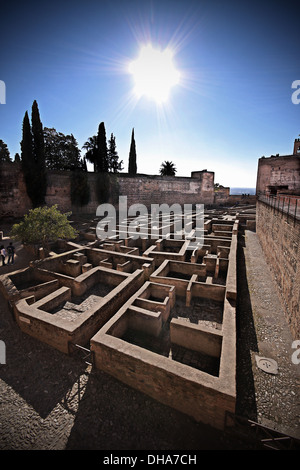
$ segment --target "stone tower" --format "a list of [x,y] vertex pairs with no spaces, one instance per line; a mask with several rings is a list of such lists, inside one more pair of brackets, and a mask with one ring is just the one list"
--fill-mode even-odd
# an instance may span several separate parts
[[294,143],[294,147],[293,154],[296,155],[300,155],[300,139],[298,138],[299,139],[295,139]]

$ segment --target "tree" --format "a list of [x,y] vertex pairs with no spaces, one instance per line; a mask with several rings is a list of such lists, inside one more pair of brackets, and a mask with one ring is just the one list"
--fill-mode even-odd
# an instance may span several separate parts
[[163,176],[175,176],[177,170],[174,163],[169,161],[165,161],[161,164],[160,173]]
[[107,145],[106,136],[106,132],[104,122],[100,122],[98,129],[98,135],[91,137],[87,140],[83,146],[83,148],[87,150],[86,155],[85,153],[85,158],[94,165],[94,171],[98,173],[107,172],[109,171],[109,162]]
[[71,225],[67,218],[72,214],[70,213],[62,213],[57,209],[57,205],[50,207],[40,207],[30,210],[28,214],[25,215],[23,221],[13,225],[10,235],[10,237],[21,242],[25,245],[32,245],[36,247],[42,246],[44,248],[49,249],[49,243],[57,240],[57,238],[70,239],[76,238],[77,234],[76,230]]
[[96,164],[97,162],[97,136],[95,135],[96,136],[89,137],[87,141],[85,143],[82,148],[86,149],[85,159],[94,165],[94,172],[97,172]]
[[87,166],[86,158],[84,157],[82,161],[82,171],[86,172],[88,171]]
[[47,187],[47,179],[45,159],[44,138],[43,130],[43,126],[41,121],[38,106],[35,99],[32,106],[32,126],[33,148],[34,167],[33,168],[32,177],[35,191],[34,196],[34,206],[45,204],[45,199]]
[[32,139],[33,141],[32,134],[28,113],[26,110],[23,120],[22,132],[21,151],[21,162],[28,196],[32,201],[34,198],[34,188],[31,184],[31,173],[34,168],[33,146]]
[[84,168],[84,162],[81,160],[77,142],[73,135],[65,135],[53,128],[44,128],[45,154],[46,168],[54,170],[78,170]]
[[30,125],[29,116],[26,110],[23,121],[22,134],[21,148],[22,168],[26,185],[27,193],[34,207],[44,204],[47,186],[47,180],[45,160],[44,144],[43,127],[40,119],[38,107],[35,100],[32,106],[32,128]]
[[8,149],[7,144],[2,140],[0,140],[0,163],[5,162],[11,162],[10,153]]
[[123,169],[122,165],[123,161],[119,161],[119,157],[116,149],[116,145],[115,136],[111,132],[111,137],[109,141],[108,142],[108,154],[109,170],[113,172],[113,173],[117,173]]
[[104,122],[101,122],[99,125],[97,139],[97,171],[100,172],[108,172],[109,168],[108,158],[108,154],[106,136],[106,132]]
[[131,175],[136,175],[137,171],[136,156],[136,147],[134,135],[134,127],[132,130],[131,142],[129,156],[128,173]]
[[14,162],[16,163],[20,163],[21,162],[21,158],[19,154],[20,153],[16,153],[14,158]]

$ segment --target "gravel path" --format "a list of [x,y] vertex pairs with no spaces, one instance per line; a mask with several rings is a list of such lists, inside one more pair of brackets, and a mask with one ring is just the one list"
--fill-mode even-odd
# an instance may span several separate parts
[[[151,399],[147,396],[123,384],[106,374],[92,369],[77,357],[69,357],[22,333],[17,326],[2,296],[0,302],[0,337],[6,344],[6,365],[0,365],[0,450],[16,449],[21,450],[78,449],[119,450],[180,450],[240,449],[251,448],[250,444],[195,422],[188,417]],[[299,434],[299,382],[299,366],[294,366],[291,361],[291,339],[268,271],[255,234],[247,231],[239,246],[239,278],[238,323],[237,414],[281,430]],[[265,355],[278,361],[279,372],[275,377],[258,369],[255,363],[255,354]],[[20,268],[21,252],[18,262],[11,270]]]
[[[295,350],[292,346],[293,341],[275,285],[269,268],[266,262],[256,234],[250,231],[245,231],[245,237],[240,237],[239,250],[239,276],[238,285],[239,291],[238,314],[238,350],[239,360],[237,374],[241,393],[238,393],[237,413],[271,428],[300,439],[300,365],[293,364],[292,355]],[[276,361],[278,366],[278,373],[274,375],[269,374],[257,367],[255,356],[270,358]]]

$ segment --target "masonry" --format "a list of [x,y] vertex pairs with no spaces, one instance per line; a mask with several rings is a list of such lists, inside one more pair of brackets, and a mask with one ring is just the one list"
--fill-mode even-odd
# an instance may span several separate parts
[[[90,203],[81,207],[72,205],[71,198],[71,172],[65,171],[47,171],[48,184],[46,196],[47,205],[57,204],[60,211],[71,211],[75,214],[82,213],[95,214],[98,205],[104,202],[114,203],[118,200],[118,196],[127,195],[128,206],[137,203],[150,207],[154,203],[162,203],[171,204],[175,202],[181,204],[203,204],[212,205],[214,201],[214,172],[206,170],[192,173],[191,177],[167,177],[139,174],[133,177],[125,173],[117,174],[107,174],[106,185],[106,200],[102,200],[97,192],[98,184],[98,173],[87,172],[90,191]],[[26,188],[20,164],[14,163],[5,163],[0,166],[0,217],[22,217],[31,207],[31,202],[26,192]]]
[[[195,211],[189,213],[189,229],[187,238],[182,228],[180,240],[176,238],[181,214],[175,214],[167,221],[162,219],[160,227],[168,225],[167,236],[156,240],[135,237],[129,218],[126,239],[120,238],[120,231],[104,240],[97,239],[95,227],[104,222],[96,218],[88,224],[88,240],[84,226],[75,241],[56,240],[46,257],[31,261],[27,268],[0,275],[0,290],[7,302],[21,331],[66,354],[73,354],[79,347],[90,351],[94,367],[110,374],[120,380],[157,400],[217,429],[224,429],[227,412],[234,413],[236,401],[236,301],[237,293],[236,270],[237,239],[239,220],[234,215],[215,213],[217,211],[201,209],[204,222],[202,231],[197,228]],[[140,218],[140,228],[148,227],[149,222],[148,214]]]
[[299,218],[290,216],[292,214],[285,213],[266,203],[258,200],[256,209],[257,213],[256,226],[257,233],[265,255],[276,281],[281,297],[286,316],[294,339],[300,339],[300,266],[299,262],[300,252],[300,222]]
[[256,194],[268,194],[275,195],[282,191],[286,194],[296,194],[300,187],[300,161],[299,154],[295,155],[279,156],[272,156],[268,158],[263,157],[258,160],[258,170],[257,177]]

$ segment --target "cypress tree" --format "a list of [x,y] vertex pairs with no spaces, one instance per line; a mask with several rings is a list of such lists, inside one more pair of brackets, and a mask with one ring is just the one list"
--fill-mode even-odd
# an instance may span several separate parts
[[34,195],[32,200],[34,207],[45,204],[45,198],[47,187],[47,179],[45,157],[44,139],[43,126],[41,122],[40,117],[38,106],[35,99],[32,106],[32,122],[33,152],[34,164],[32,176],[33,180],[32,182],[34,186]]
[[131,142],[129,156],[128,173],[132,175],[136,175],[137,171],[136,156],[136,148],[134,134],[134,127],[132,130]]
[[106,133],[105,129],[104,122],[101,122],[99,125],[97,139],[97,154],[96,158],[97,162],[96,167],[98,172],[108,172],[109,167],[108,158],[108,153],[106,137]]
[[33,150],[33,141],[30,123],[27,110],[23,119],[22,133],[21,150],[21,163],[24,176],[27,193],[30,199],[33,200],[33,196],[34,189],[31,183],[31,175],[34,167]]
[[108,152],[109,168],[113,173],[117,173],[122,170],[122,165],[123,161],[119,162],[119,158],[118,153],[116,149],[116,141],[115,136],[111,132],[111,137],[108,142]]

